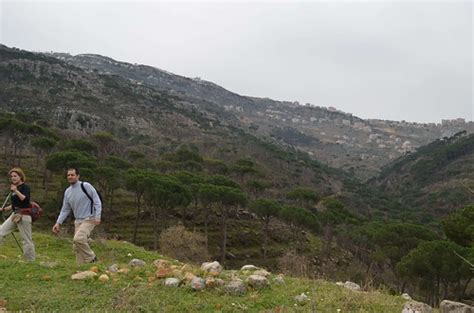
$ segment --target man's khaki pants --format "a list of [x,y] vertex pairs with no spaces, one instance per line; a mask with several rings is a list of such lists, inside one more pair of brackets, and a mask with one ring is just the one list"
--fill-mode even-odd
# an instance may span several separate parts
[[12,220],[14,214],[11,214],[7,220],[0,226],[0,243],[3,241],[4,237],[8,235],[14,231],[18,228],[20,235],[22,239],[24,255],[24,258],[29,261],[35,261],[35,248],[34,244],[32,240],[32,221],[31,216],[26,215],[22,215],[22,219],[18,223],[14,223]]
[[94,260],[95,254],[91,249],[89,245],[88,240],[92,231],[96,225],[94,220],[86,220],[82,221],[75,221],[75,233],[73,241],[73,249],[76,255],[76,261],[78,265],[85,263],[88,263]]

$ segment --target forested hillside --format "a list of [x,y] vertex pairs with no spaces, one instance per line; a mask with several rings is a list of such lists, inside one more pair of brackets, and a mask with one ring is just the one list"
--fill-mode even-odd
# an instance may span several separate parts
[[[250,263],[293,275],[355,281],[365,288],[382,287],[393,293],[409,292],[413,297],[435,305],[444,298],[472,301],[472,272],[468,263],[474,261],[473,244],[472,168],[472,137],[461,134],[435,142],[397,161],[371,184],[363,183],[351,173],[328,166],[290,145],[282,145],[254,134],[232,113],[203,99],[192,99],[115,76],[79,68],[54,58],[19,50],[0,47],[0,137],[2,141],[0,173],[5,173],[0,189],[6,192],[8,184],[6,174],[11,167],[20,166],[25,169],[34,199],[44,206],[45,215],[35,226],[36,231],[49,231],[59,212],[66,183],[65,172],[70,165],[81,168],[81,178],[94,184],[104,197],[103,223],[95,236],[127,240],[151,250],[165,251],[171,257],[198,263],[211,258],[220,260],[229,269]],[[444,196],[445,189],[435,189],[446,183],[460,192]]]

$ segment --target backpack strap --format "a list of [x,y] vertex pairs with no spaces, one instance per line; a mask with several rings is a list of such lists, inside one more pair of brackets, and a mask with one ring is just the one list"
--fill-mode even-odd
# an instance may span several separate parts
[[93,209],[94,203],[92,198],[87,192],[84,186],[84,182],[81,182],[81,188],[82,190],[86,195],[91,202],[91,216],[93,213]]

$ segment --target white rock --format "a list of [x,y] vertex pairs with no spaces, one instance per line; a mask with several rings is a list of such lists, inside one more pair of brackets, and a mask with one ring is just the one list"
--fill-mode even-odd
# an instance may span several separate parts
[[407,293],[404,293],[400,296],[406,300],[412,300],[411,296]]
[[192,289],[197,290],[203,290],[205,287],[205,283],[204,279],[203,279],[199,277],[194,277],[191,282],[191,285]]
[[271,275],[271,273],[263,269],[259,270],[258,270],[253,273],[255,275],[257,275],[267,277]]
[[214,272],[221,273],[223,269],[219,262],[215,261],[213,262],[206,262],[201,265],[201,270],[205,271],[206,272]]
[[274,283],[280,285],[285,284],[285,280],[284,280],[283,276],[279,276],[281,275],[278,276],[273,279],[273,281]]
[[73,280],[83,280],[95,277],[97,275],[95,272],[91,271],[84,271],[72,275],[71,278]]
[[233,280],[226,285],[224,286],[224,290],[230,294],[239,295],[245,294],[246,290],[246,287],[242,280],[236,279],[234,280]]
[[353,291],[360,291],[361,289],[361,287],[357,284],[353,282],[347,281],[344,283],[344,287]]
[[463,303],[447,300],[443,300],[440,304],[440,312],[443,313],[474,313],[474,307]]
[[142,267],[146,265],[146,262],[142,260],[138,259],[133,259],[129,262],[129,266],[136,267]]
[[119,271],[119,268],[117,264],[113,264],[107,268],[108,271],[112,273],[115,273]]
[[309,300],[307,295],[305,293],[301,293],[301,294],[294,297],[294,300],[299,304],[305,304]]
[[165,281],[165,286],[172,287],[178,287],[180,283],[180,280],[176,278],[167,278]]
[[110,280],[108,279],[110,279],[108,275],[104,274],[100,275],[98,279],[102,282],[106,282]]
[[247,278],[247,282],[250,286],[255,287],[262,287],[267,285],[268,283],[268,281],[266,277],[259,275],[251,275]]
[[254,271],[259,269],[259,268],[253,265],[245,265],[239,270],[244,271]]
[[402,313],[432,313],[432,308],[428,305],[424,303],[415,301],[410,301],[406,303],[403,308]]

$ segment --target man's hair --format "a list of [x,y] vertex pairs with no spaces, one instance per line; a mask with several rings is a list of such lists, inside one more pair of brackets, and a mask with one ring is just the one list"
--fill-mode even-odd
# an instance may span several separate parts
[[8,174],[9,174],[10,177],[12,173],[16,173],[22,180],[24,183],[26,180],[26,176],[22,169],[18,167],[15,167],[10,170]]
[[69,167],[67,171],[69,172],[70,171],[75,171],[75,173],[76,175],[80,175],[80,172],[78,168],[76,167]]

